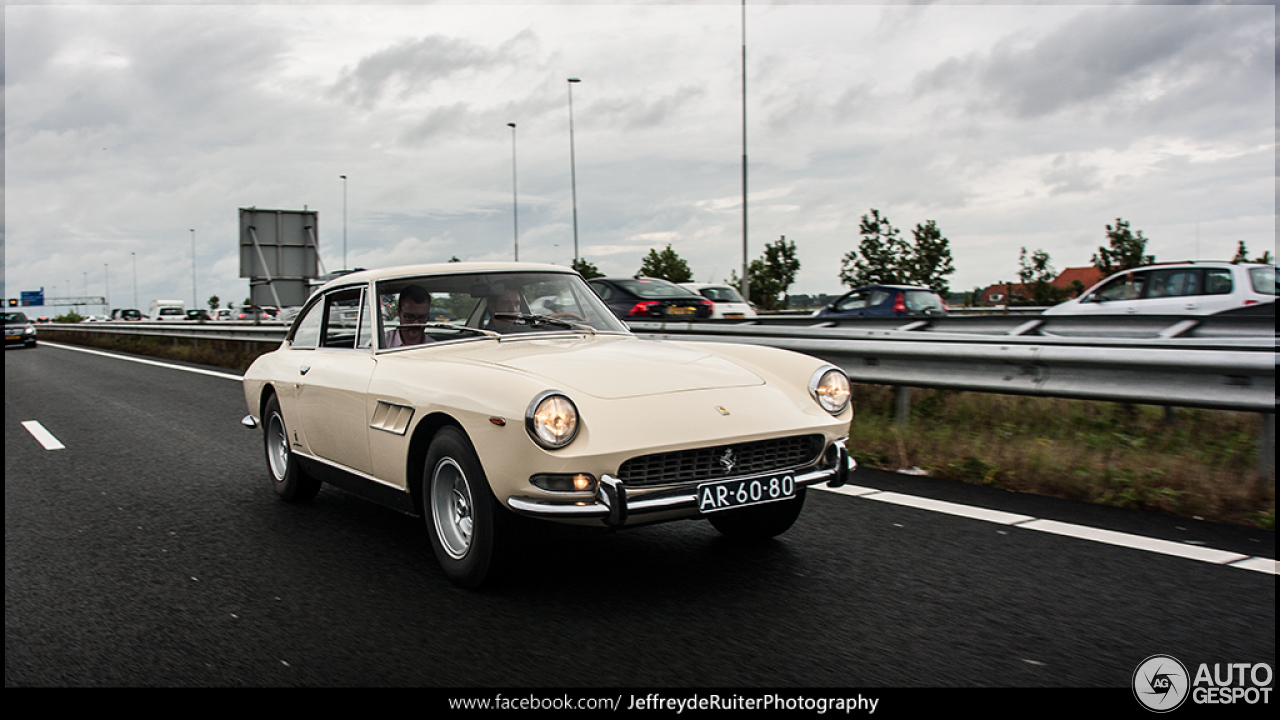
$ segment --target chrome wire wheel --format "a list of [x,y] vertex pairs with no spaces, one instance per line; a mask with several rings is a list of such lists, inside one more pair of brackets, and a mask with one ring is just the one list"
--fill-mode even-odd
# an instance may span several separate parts
[[271,413],[266,431],[266,452],[269,468],[275,482],[280,483],[285,482],[289,465],[289,450],[288,439],[283,421],[279,413]]
[[474,514],[475,505],[469,481],[464,471],[452,457],[443,457],[436,465],[432,473],[430,497],[431,511],[436,534],[444,551],[453,559],[460,559],[466,556],[472,545],[475,519]]

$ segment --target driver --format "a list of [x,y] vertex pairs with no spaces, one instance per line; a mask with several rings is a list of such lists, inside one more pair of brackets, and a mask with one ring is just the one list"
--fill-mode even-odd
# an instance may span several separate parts
[[400,323],[399,327],[387,331],[384,338],[384,347],[391,348],[409,346],[432,342],[433,338],[426,336],[423,324],[431,320],[430,312],[431,296],[421,285],[412,284],[402,289],[397,305],[397,313]]
[[489,316],[489,329],[504,334],[514,332],[517,328],[517,322],[510,319],[500,319],[494,316],[498,314],[521,314],[521,297],[518,291],[513,288],[489,296],[486,309]]

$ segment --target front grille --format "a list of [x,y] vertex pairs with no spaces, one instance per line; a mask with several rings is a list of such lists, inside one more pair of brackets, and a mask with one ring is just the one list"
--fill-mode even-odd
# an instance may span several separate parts
[[[805,467],[816,463],[824,446],[824,440],[822,435],[806,435],[656,454],[629,459],[620,467],[619,478],[624,484],[635,486],[648,486],[701,481],[768,473]],[[732,468],[726,469],[728,461],[732,461]]]

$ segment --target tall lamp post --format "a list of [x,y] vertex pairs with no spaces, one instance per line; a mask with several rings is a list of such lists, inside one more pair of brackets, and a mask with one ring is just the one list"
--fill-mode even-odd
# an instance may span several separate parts
[[576,163],[574,141],[574,133],[572,91],[573,84],[580,83],[580,78],[568,78],[568,90],[570,125],[571,163],[571,186],[573,206],[573,219],[574,251],[573,266],[576,270],[579,260],[578,224],[576,196]]
[[347,176],[344,174],[339,176],[343,183],[343,263],[342,270],[348,269],[347,258]]
[[110,315],[110,306],[109,273],[109,264],[104,262],[104,283],[105,287],[104,300],[104,304],[105,314]]
[[194,229],[190,229],[192,244],[192,263],[193,285],[193,298],[192,309],[199,309],[197,286],[196,265],[196,250],[195,233]]
[[517,192],[516,129],[517,125],[513,121],[506,124],[511,128],[512,144],[512,172],[513,178],[512,182],[513,200],[513,232],[514,254],[514,261],[519,262],[518,237],[518,207]]
[[748,184],[747,125],[747,64],[745,0],[742,0],[742,18],[741,22],[742,30],[742,140],[743,144],[742,165],[743,221],[741,294],[746,300],[750,302],[748,267]]
[[133,268],[133,291],[134,299],[133,308],[138,308],[137,278],[136,257],[136,252],[131,252],[131,256]]

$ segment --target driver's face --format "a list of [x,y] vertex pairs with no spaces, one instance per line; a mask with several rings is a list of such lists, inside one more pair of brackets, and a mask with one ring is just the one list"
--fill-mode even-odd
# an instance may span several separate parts
[[420,325],[430,321],[430,301],[422,303],[416,302],[409,298],[402,298],[400,303],[399,316],[401,324],[400,330],[401,340],[406,344],[418,344],[423,342],[425,331]]

